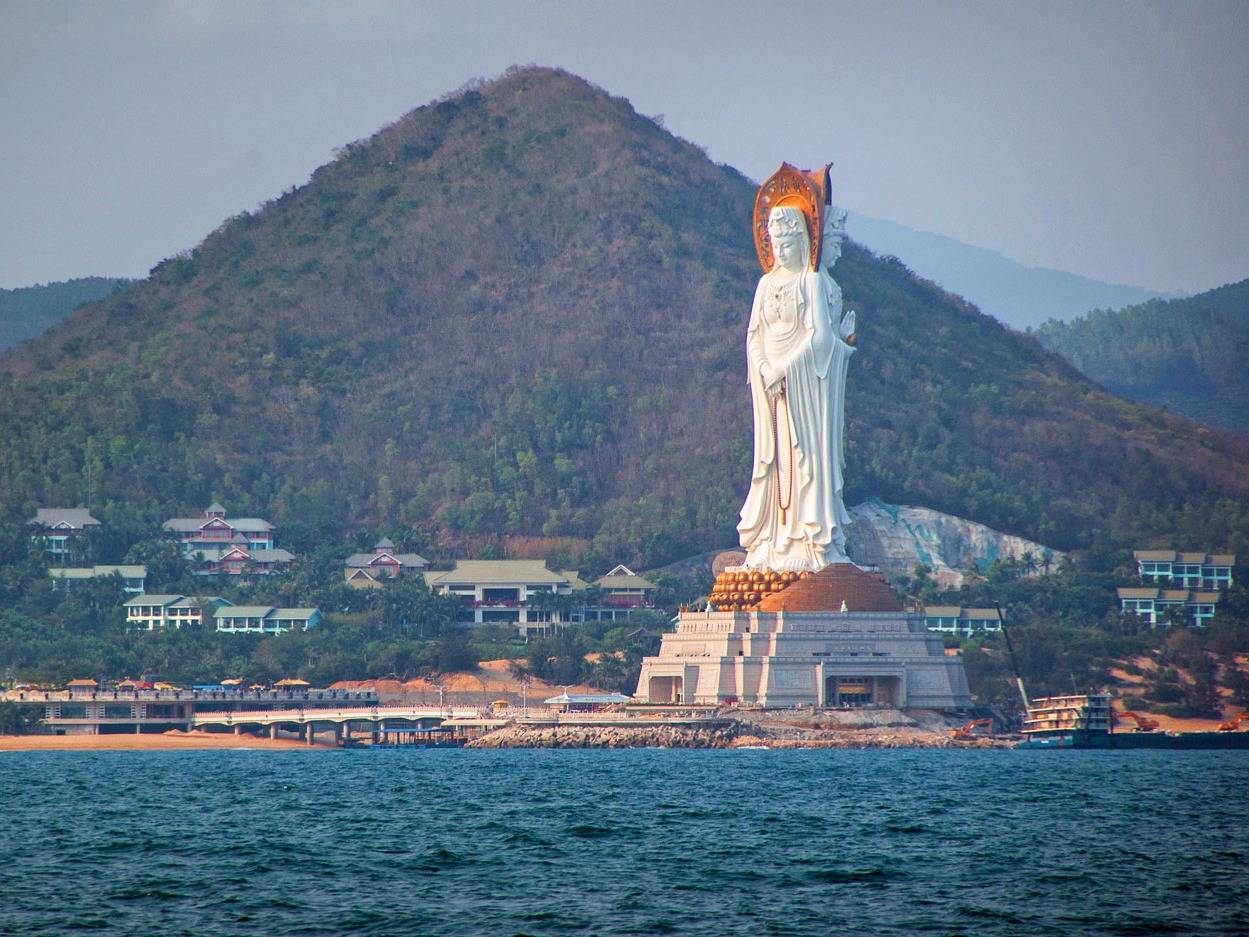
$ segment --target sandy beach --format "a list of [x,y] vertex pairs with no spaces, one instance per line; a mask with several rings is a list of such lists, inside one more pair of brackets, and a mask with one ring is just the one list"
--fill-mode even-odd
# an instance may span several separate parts
[[270,739],[247,735],[173,731],[160,734],[141,734],[0,736],[0,751],[53,751],[162,750],[246,749],[265,750],[290,749],[307,750],[325,750],[333,747],[326,745],[307,746],[306,742],[294,739]]

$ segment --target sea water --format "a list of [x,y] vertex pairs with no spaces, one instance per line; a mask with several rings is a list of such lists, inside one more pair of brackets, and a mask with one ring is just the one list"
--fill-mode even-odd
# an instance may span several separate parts
[[0,934],[528,935],[1246,934],[1249,926],[1249,752],[789,751],[613,751],[298,751],[22,752],[0,754]]

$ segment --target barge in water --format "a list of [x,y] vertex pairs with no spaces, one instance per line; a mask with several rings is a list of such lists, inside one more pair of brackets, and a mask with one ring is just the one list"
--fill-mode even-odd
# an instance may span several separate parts
[[1115,731],[1114,714],[1109,696],[1103,693],[1039,698],[1029,701],[1022,731],[1023,739],[1017,747],[1031,749],[1249,749],[1249,731],[1163,732],[1139,727],[1130,731]]

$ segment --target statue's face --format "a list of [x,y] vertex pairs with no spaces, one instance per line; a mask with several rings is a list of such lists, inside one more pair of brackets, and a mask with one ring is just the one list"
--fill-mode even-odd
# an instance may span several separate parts
[[778,266],[795,273],[801,266],[801,249],[796,236],[790,235],[784,235],[772,238],[772,243],[774,255]]
[[776,267],[791,272],[799,272],[803,265],[803,253],[805,246],[805,230],[800,228],[801,222],[797,222],[794,218],[779,208],[774,210],[768,226],[769,240],[771,244]]

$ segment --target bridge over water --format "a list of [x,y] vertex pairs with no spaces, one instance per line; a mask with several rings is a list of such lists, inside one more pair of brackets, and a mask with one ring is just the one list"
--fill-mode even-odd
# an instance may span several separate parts
[[270,738],[276,738],[280,729],[296,731],[314,745],[318,731],[332,731],[336,743],[351,739],[357,727],[369,734],[374,741],[384,741],[389,735],[397,733],[408,734],[443,729],[456,738],[469,737],[507,724],[509,720],[484,716],[477,709],[449,707],[395,706],[369,706],[365,707],[275,709],[251,711],[229,710],[193,713],[189,719],[189,728],[207,730],[231,729],[240,734],[246,729],[267,729]]

